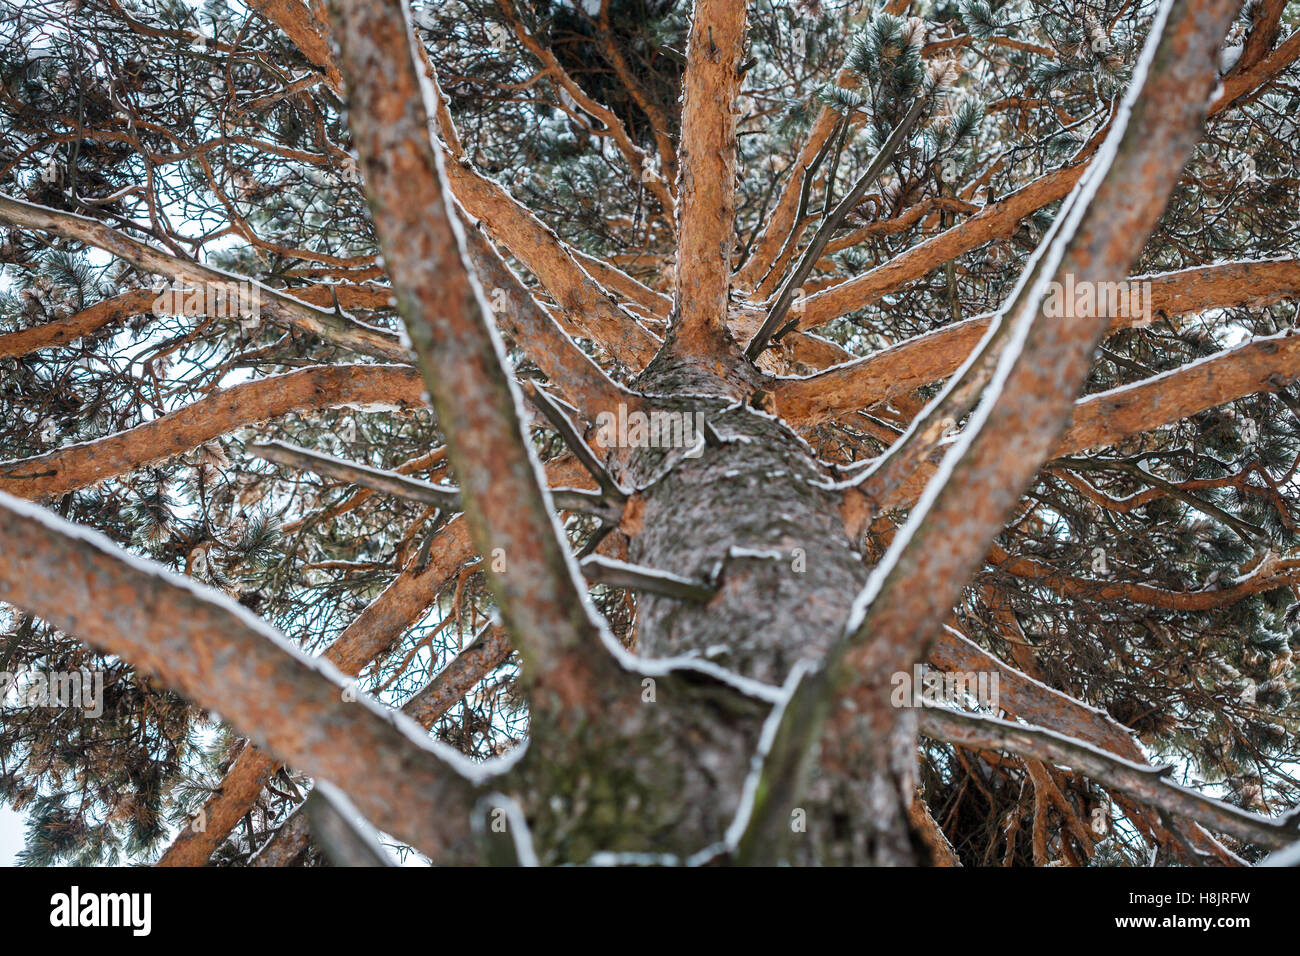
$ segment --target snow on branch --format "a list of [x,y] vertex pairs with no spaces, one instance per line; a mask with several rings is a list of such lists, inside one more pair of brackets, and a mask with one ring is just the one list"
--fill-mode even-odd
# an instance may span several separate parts
[[423,407],[423,388],[417,370],[408,366],[367,365],[315,366],[243,383],[218,391],[154,420],[114,434],[61,448],[38,456],[0,463],[0,491],[31,499],[60,494],[88,486],[190,450],[243,427],[296,412],[342,406]]
[[0,599],[35,615],[102,650],[118,656],[226,720],[241,733],[302,772],[337,784],[375,825],[436,857],[464,836],[478,781],[488,775],[451,749],[428,738],[417,725],[361,695],[356,695],[331,663],[306,656],[283,635],[228,597],[129,553],[96,532],[81,528],[29,503],[0,492]]
[[[249,450],[268,460],[284,465],[332,477],[378,491],[430,505],[450,513],[463,511],[461,491],[456,487],[439,485],[405,475],[353,462],[280,441],[273,441],[263,444],[249,446]],[[604,500],[599,494],[580,490],[554,489],[550,494],[556,507],[565,510],[594,513],[616,521],[620,509]]]
[[[330,13],[341,48],[340,66],[349,91],[351,123],[379,240],[403,316],[448,446],[452,469],[458,477],[471,537],[487,566],[489,583],[507,630],[519,650],[535,707],[540,698],[569,717],[597,709],[602,678],[613,676],[619,666],[604,649],[611,640],[596,619],[554,519],[543,477],[524,430],[525,415],[480,285],[464,261],[464,234],[449,205],[441,156],[428,136],[435,95],[422,68],[406,7],[400,0],[337,0]],[[533,718],[542,722],[557,716],[538,706]]]
[[[879,788],[905,786],[915,757],[911,726],[890,703],[890,678],[920,661],[1025,488],[1058,441],[1108,322],[1106,314],[1043,316],[1048,283],[1066,276],[1093,283],[1127,273],[1157,220],[1200,133],[1210,93],[1217,82],[1217,52],[1237,8],[1234,0],[1163,0],[1108,136],[1032,267],[1035,287],[1012,318],[1013,329],[970,425],[950,450],[854,604],[843,638],[829,653],[824,669],[793,689],[786,722],[773,733],[782,744],[763,772],[769,784],[745,831],[744,845],[762,849],[756,861],[780,859],[786,835],[784,826],[799,787],[777,782],[802,779],[818,744],[823,759],[873,761]],[[884,840],[899,839],[888,819],[877,823]],[[858,707],[836,706],[854,700]]]
[[309,304],[254,280],[166,253],[90,218],[33,204],[7,196],[0,196],[0,220],[21,228],[40,230],[101,249],[142,270],[160,275],[200,290],[245,285],[255,292],[259,311],[273,320],[315,335],[336,346],[391,361],[409,360],[409,352],[394,335],[351,318],[339,312],[332,312]]
[[[978,316],[906,340],[866,356],[805,377],[772,378],[770,385],[781,417],[798,428],[811,426],[892,398],[948,376],[956,371],[979,343],[993,319],[992,313]],[[1108,330],[1112,332],[1164,317],[1244,306],[1258,307],[1300,296],[1300,259],[1284,258],[1227,262],[1152,275],[1131,276],[1127,281],[1147,288],[1145,308],[1139,314],[1113,316]]]
[[966,747],[1001,751],[1074,769],[1106,786],[1169,814],[1199,822],[1207,828],[1272,849],[1282,849],[1300,840],[1300,817],[1295,813],[1274,819],[1255,814],[1176,785],[1168,779],[1174,766],[1154,767],[1130,761],[1054,731],[977,714],[952,711],[938,707],[927,707],[920,710],[919,723],[922,734]]

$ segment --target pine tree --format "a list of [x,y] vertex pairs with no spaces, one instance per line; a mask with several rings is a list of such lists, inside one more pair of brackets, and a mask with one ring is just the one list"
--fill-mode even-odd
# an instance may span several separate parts
[[[1297,12],[1259,1],[1238,12],[1222,0],[873,1],[337,0],[336,4],[158,0],[0,0],[0,543],[0,671],[26,686],[37,674],[101,673],[104,710],[13,705],[0,709],[0,797],[29,820],[24,862],[321,863],[343,852],[312,830],[331,780],[407,853],[494,862],[504,850],[469,822],[488,813],[449,755],[490,763],[531,742],[508,786],[543,862],[631,859],[1040,865],[1251,862],[1295,839],[1296,662],[1300,639],[1297,354]],[[1103,314],[1095,335],[1046,309],[1047,282],[1101,260],[1128,263],[1104,281],[1136,283],[1141,314]],[[962,695],[939,710],[887,706],[894,679],[919,673],[996,676],[997,700]],[[635,413],[704,426],[680,447],[603,442],[600,421]],[[166,287],[206,290],[222,277],[245,281],[223,307],[160,308]],[[439,746],[427,754],[353,702],[361,695],[408,714]],[[1168,24],[1208,57],[1139,66]],[[751,806],[741,799],[766,720],[779,727]],[[300,671],[264,626],[342,673]],[[1016,385],[1049,364],[1080,379],[1028,394]],[[1172,765],[1159,785],[1136,787],[1120,761]],[[383,22],[388,60],[366,69],[363,35]],[[156,653],[122,621],[135,621],[177,649]],[[531,484],[528,454],[542,464],[553,500]],[[1069,760],[1058,748],[1082,741],[1104,755]],[[406,56],[403,9],[423,56]],[[112,545],[81,542],[72,526],[97,530]],[[1151,143],[1183,143],[1132,167]],[[388,118],[384,86],[409,109]]]

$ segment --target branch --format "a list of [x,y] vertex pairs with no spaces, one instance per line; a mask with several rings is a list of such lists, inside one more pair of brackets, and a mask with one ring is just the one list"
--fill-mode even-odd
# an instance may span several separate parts
[[[425,612],[449,578],[474,557],[465,522],[456,516],[439,530],[429,563],[423,569],[414,564],[396,577],[339,635],[320,655],[346,676],[356,678],[369,663],[385,654]],[[158,862],[159,866],[203,866],[242,818],[254,808],[270,778],[281,765],[279,761],[251,745],[245,746],[201,810],[202,829],[184,828]]]
[[322,70],[330,87],[337,95],[341,90],[342,80],[329,45],[326,28],[305,0],[249,0],[249,6],[280,27],[309,62]]
[[267,460],[298,469],[313,472],[384,493],[433,506],[449,513],[462,511],[460,491],[454,487],[437,485],[427,481],[353,462],[279,441],[272,442],[247,446],[247,450]]
[[747,10],[746,0],[695,0],[688,40],[680,143],[681,163],[677,193],[680,205],[674,297],[676,320],[670,337],[679,354],[701,358],[723,355],[729,337],[726,330],[735,228],[736,129],[736,101],[741,83],[739,69],[744,50]]
[[396,865],[380,843],[376,832],[347,799],[328,783],[323,782],[315,787],[304,803],[304,812],[314,836],[332,865],[344,867],[391,867]]
[[[808,297],[799,328],[809,329],[860,309],[953,259],[997,238],[1009,238],[1019,227],[1020,221],[1052,202],[1065,198],[1082,177],[1095,144],[1085,146],[1070,164],[1049,173],[984,208],[969,219],[910,248],[872,270]],[[1257,93],[1300,56],[1300,31],[1294,33],[1270,55],[1251,69],[1230,77],[1222,84],[1222,93],[1210,107],[1209,116],[1218,115],[1247,93]]]
[[649,160],[649,156],[634,143],[618,116],[612,110],[589,95],[562,66],[551,49],[540,42],[525,26],[519,17],[513,0],[496,0],[521,44],[539,60],[554,83],[568,93],[583,110],[602,124],[629,166],[633,176],[643,181],[658,200],[670,225],[674,224],[675,200],[665,181],[661,178],[646,179],[643,175]]
[[[248,450],[268,460],[284,465],[321,474],[377,491],[429,505],[450,513],[463,511],[461,490],[455,487],[439,485],[398,473],[340,459],[329,455],[279,441],[247,446]],[[596,514],[608,521],[617,522],[622,510],[599,494],[581,490],[551,489],[551,498],[558,509]]]
[[308,304],[250,278],[230,273],[171,255],[119,232],[93,219],[56,210],[0,195],[0,220],[21,228],[39,230],[101,249],[144,271],[165,276],[196,288],[246,286],[257,293],[259,309],[275,321],[317,336],[335,346],[392,361],[408,361],[409,352],[393,334]]
[[[808,427],[895,397],[953,374],[972,352],[988,329],[994,315],[988,313],[904,341],[859,359],[801,378],[773,378],[767,387],[773,392],[780,416],[795,427]],[[1150,282],[1149,312],[1153,316],[1163,313],[1169,317],[1212,309],[1261,306],[1300,296],[1300,259],[1286,259],[1230,262],[1160,274],[1129,277],[1128,282]],[[1109,331],[1131,327],[1142,322],[1142,316],[1112,317]]]
[[1121,460],[1095,461],[1090,459],[1060,458],[1057,463],[1068,470],[1100,472],[1115,471],[1127,474],[1139,481],[1185,503],[1192,508],[1230,528],[1240,536],[1247,546],[1254,548],[1259,540],[1266,537],[1266,531],[1260,526],[1247,522],[1226,510],[1193,494],[1179,484],[1159,477],[1133,461]]
[[1224,79],[1221,92],[1211,107],[1212,114],[1245,103],[1263,91],[1269,83],[1290,66],[1300,55],[1300,30],[1295,30],[1273,52],[1247,69],[1232,73]]
[[804,310],[798,328],[808,330],[865,307],[909,282],[919,279],[945,263],[994,239],[1011,237],[1019,228],[1021,220],[1053,202],[1065,198],[1081,179],[1088,166],[1082,163],[1076,163],[1050,172],[984,208],[968,219],[908,249],[861,275],[809,296],[804,302]]
[[1135,383],[1084,397],[1075,406],[1071,424],[1060,440],[1053,456],[1067,455],[1095,447],[1115,444],[1124,438],[1171,423],[1216,406],[1259,392],[1276,390],[1300,378],[1300,335],[1292,328],[1274,335],[1258,338],[1206,358]]
[[655,291],[621,270],[606,260],[570,248],[570,253],[578,264],[596,281],[644,308],[659,319],[666,319],[671,310],[672,302],[671,297]]
[[[809,185],[807,180],[826,144],[838,127],[842,116],[831,107],[823,105],[819,108],[805,144],[792,164],[775,207],[762,225],[761,230],[749,258],[737,272],[735,278],[737,287],[749,291],[753,290],[773,266],[800,218],[798,214]],[[835,80],[843,87],[851,83],[852,73],[842,69]]]
[[1235,0],[1165,0],[1111,132],[1059,231],[1041,255],[1049,264],[1035,296],[1014,320],[1019,349],[1005,356],[970,427],[952,450],[860,598],[848,641],[858,647],[844,658],[848,672],[879,688],[893,670],[910,665],[950,612],[957,594],[977,568],[993,538],[1025,488],[1058,441],[1099,340],[1110,322],[1106,315],[1045,315],[1041,301],[1048,277],[1093,283],[1126,273],[1160,214],[1203,125],[1207,97],[1216,80],[1217,50],[1235,10]]
[[601,0],[596,33],[596,41],[602,55],[607,61],[627,90],[633,101],[649,121],[660,159],[664,180],[670,183],[675,182],[678,169],[678,158],[668,132],[672,125],[670,118],[642,87],[628,65],[612,33],[609,17],[610,0]]
[[620,402],[631,404],[636,400],[633,394],[610,379],[594,361],[586,355],[559,325],[549,311],[540,304],[476,225],[472,226],[462,220],[465,230],[468,259],[485,290],[489,290],[495,307],[498,297],[502,299],[497,317],[522,350],[589,420],[594,420],[601,412],[615,409]]
[[[1074,737],[1131,762],[1146,765],[1148,760],[1130,730],[1103,711],[1053,688],[990,654],[951,627],[944,627],[931,646],[928,656],[930,664],[944,671],[997,674],[998,679],[999,707],[1008,714],[1068,737]],[[1242,861],[1197,826],[1185,827],[1187,840],[1197,854],[1209,854],[1230,865],[1245,865]],[[1016,634],[1003,635],[1009,642],[1024,642],[1024,637],[1016,624]],[[1189,862],[1202,863],[1200,856],[1191,856]],[[1175,849],[1183,850],[1181,843],[1174,838]]]
[[316,366],[235,385],[207,396],[159,418],[124,431],[29,458],[0,463],[0,490],[29,500],[65,493],[131,472],[153,462],[176,456],[245,426],[297,412],[350,405],[363,406],[379,404],[409,408],[424,407],[423,388],[417,370],[406,366],[349,365],[341,366]]
[[1075,737],[1134,762],[1145,762],[1145,758],[1131,731],[1105,712],[1050,687],[1002,661],[950,627],[944,627],[931,646],[927,661],[941,670],[952,672],[985,672],[998,674],[999,707],[1003,710],[1031,723],[1068,736]]
[[[446,144],[443,148],[448,184],[468,214],[483,223],[491,236],[533,273],[560,307],[567,326],[603,347],[621,364],[637,370],[648,363],[660,346],[659,340],[625,311],[577,264],[571,251],[549,228],[498,184],[475,171],[467,158],[459,154],[459,139],[441,97],[433,109]],[[261,12],[278,25],[310,60],[317,62],[314,56],[327,56],[330,67],[335,62],[329,53],[328,26],[312,16],[304,18],[289,9],[296,0],[259,0]],[[440,88],[432,62],[417,43],[416,54],[435,92]]]
[[1075,769],[1105,785],[1169,814],[1190,819],[1242,841],[1274,849],[1284,848],[1300,838],[1300,829],[1290,817],[1272,819],[1248,812],[1169,782],[1172,766],[1157,768],[1125,760],[1083,742],[1040,728],[968,713],[960,713],[936,707],[924,707],[919,712],[920,729],[926,736],[971,748],[1002,751]]
[[588,581],[655,594],[686,602],[705,604],[713,598],[717,589],[683,576],[660,570],[631,564],[594,553],[581,562],[581,570]]
[[772,335],[779,329],[803,283],[812,272],[834,233],[838,230],[844,219],[858,204],[868,188],[875,181],[912,130],[927,99],[926,95],[918,95],[906,115],[894,129],[877,154],[850,190],[824,219],[796,267],[783,284],[775,302],[757,333],[744,350],[746,355],[753,362],[762,353]]
[[1237,64],[1232,69],[1232,73],[1239,73],[1252,67],[1263,59],[1272,48],[1280,33],[1281,25],[1281,17],[1287,4],[1287,0],[1258,0],[1252,11],[1252,23]]
[[1268,557],[1231,584],[1217,589],[1193,591],[1174,591],[1139,582],[1091,580],[1066,574],[1049,564],[1023,556],[1012,556],[996,544],[990,551],[989,562],[1000,570],[1020,578],[1037,582],[1062,596],[1106,602],[1119,600],[1176,611],[1203,611],[1230,606],[1254,595],[1280,587],[1300,583],[1300,559],[1279,559],[1275,556]]
[[623,504],[627,499],[627,495],[618,485],[607,470],[594,454],[557,403],[533,382],[525,385],[526,394],[560,436],[572,454],[596,481],[603,495],[611,504]]
[[[426,611],[448,580],[475,557],[464,516],[455,516],[439,529],[429,550],[429,562],[422,566],[418,560],[409,566],[343,630],[321,656],[353,678],[374,660],[381,658]],[[266,781],[279,764],[250,746],[242,752],[203,808],[204,832],[184,829],[157,865],[202,866],[230,832],[255,805]],[[444,711],[436,711],[440,700],[449,708],[456,700],[446,698],[456,686],[452,680],[470,680],[468,669],[462,678],[453,678],[459,671],[453,662],[442,685],[439,677],[433,682],[444,689],[436,693],[427,687],[422,702],[408,701],[408,713],[427,729]],[[587,476],[570,457],[546,463],[549,479],[558,483],[580,483]],[[304,822],[301,837],[305,844],[308,835]],[[505,631],[493,630],[504,640]],[[467,668],[471,657],[461,663]]]
[[130,290],[82,309],[72,315],[26,329],[0,334],[0,358],[20,357],[42,349],[69,344],[123,319],[149,312],[158,295],[155,290]]
[[605,648],[599,624],[593,619],[553,519],[551,504],[521,421],[518,392],[506,372],[504,356],[479,286],[462,261],[462,241],[445,195],[441,155],[434,150],[428,134],[430,115],[406,8],[401,0],[338,0],[330,12],[341,47],[341,67],[349,92],[349,113],[379,242],[447,444],[452,470],[460,478],[465,516],[478,553],[506,557],[508,574],[488,564],[488,584],[522,660],[538,718],[576,720],[598,708],[601,677],[618,667]]
[[478,173],[468,162],[448,159],[445,176],[456,198],[470,215],[481,221],[485,229],[538,279],[542,286],[555,301],[569,326],[607,351],[618,362],[636,371],[645,366],[659,349],[660,341],[617,304],[613,297],[584,270],[558,236],[497,183]]
[[[783,744],[776,761],[763,770],[770,786],[752,818],[744,843],[760,859],[780,859],[787,836],[785,823],[819,741],[823,762],[873,768],[869,788],[887,788],[908,778],[915,758],[911,724],[889,705],[889,675],[907,669],[923,655],[1026,486],[1057,441],[1108,321],[1105,316],[1044,316],[1041,308],[1047,279],[1070,275],[1077,281],[1095,282],[1126,274],[1163,209],[1185,161],[1197,141],[1216,74],[1217,51],[1236,8],[1235,0],[1165,0],[1157,13],[1130,88],[1120,106],[1108,138],[1042,257],[1046,262],[1038,291],[1014,320],[1013,340],[964,438],[952,450],[858,598],[843,637],[830,651],[825,668],[796,687],[776,736]],[[898,846],[900,822],[887,816],[875,824],[886,846]],[[858,707],[836,706],[852,698]]]
[[339,785],[375,825],[437,858],[464,836],[476,794],[471,778],[483,775],[453,751],[427,739],[415,725],[363,697],[355,703],[344,703],[345,682],[333,667],[307,658],[278,632],[229,598],[132,555],[97,533],[68,523],[37,507],[0,492],[0,598],[154,675],[197,705],[219,713],[239,731],[304,772]]
[[[428,684],[409,699],[401,710],[427,730],[475,686],[509,658],[513,650],[503,629],[489,626]],[[301,804],[284,821],[275,833],[250,861],[250,866],[289,866],[306,850],[311,836],[310,826]]]
[[425,728],[429,728],[485,677],[508,660],[514,650],[504,629],[498,626],[489,625],[446,666],[435,678],[414,694],[403,706],[403,711]]
[[[1071,424],[1052,453],[1053,458],[1075,454],[1096,447],[1117,444],[1125,439],[1167,425],[1209,409],[1259,392],[1276,391],[1300,378],[1300,338],[1293,329],[1275,335],[1261,338],[1142,381],[1085,397],[1074,404]],[[924,463],[895,493],[874,503],[879,510],[904,507],[917,500],[938,466],[933,459]]]

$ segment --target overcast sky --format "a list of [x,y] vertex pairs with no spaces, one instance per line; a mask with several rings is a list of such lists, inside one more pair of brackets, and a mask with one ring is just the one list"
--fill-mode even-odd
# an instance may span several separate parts
[[23,844],[24,826],[23,818],[3,804],[0,804],[0,866],[13,866],[16,856]]

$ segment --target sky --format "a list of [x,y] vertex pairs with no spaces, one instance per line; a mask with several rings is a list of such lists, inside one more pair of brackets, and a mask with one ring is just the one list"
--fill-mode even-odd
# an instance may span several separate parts
[[14,866],[17,854],[22,848],[25,827],[23,817],[4,805],[0,803],[0,866]]

